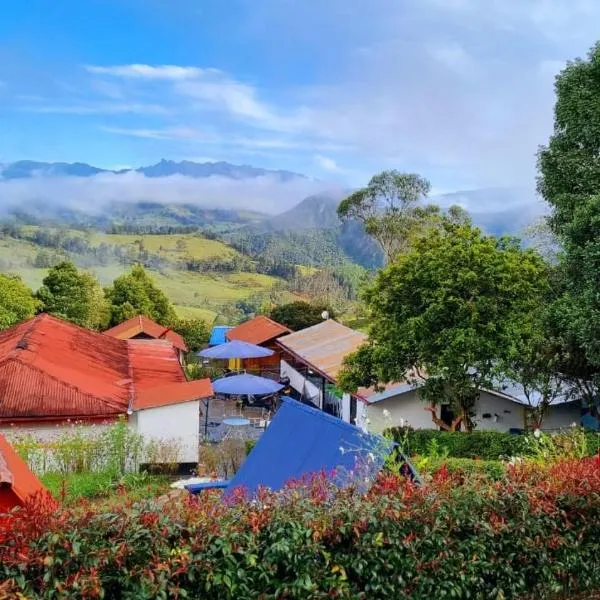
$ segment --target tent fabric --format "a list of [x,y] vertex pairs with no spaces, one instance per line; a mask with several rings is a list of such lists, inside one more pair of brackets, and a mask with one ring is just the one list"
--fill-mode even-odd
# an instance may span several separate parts
[[257,395],[274,394],[283,389],[283,385],[271,379],[261,377],[249,374],[240,374],[218,379],[212,382],[214,393],[234,395]]
[[211,335],[209,341],[209,346],[213,347],[227,342],[226,334],[233,328],[230,326],[214,326],[211,332]]
[[232,359],[239,359],[262,358],[271,356],[275,353],[270,349],[238,340],[234,340],[217,346],[200,351],[196,354],[203,358],[208,358],[217,360]]
[[[288,398],[283,398],[281,406],[268,427],[234,478],[229,482],[228,489],[243,487],[251,497],[262,486],[278,492],[289,481],[313,473],[324,472],[333,478],[333,470],[337,473],[335,481],[342,486],[353,483],[352,478],[339,475],[356,469],[357,461],[369,465],[369,472],[373,475],[380,470],[386,457],[393,447],[383,438],[365,432],[337,418]],[[186,487],[192,494],[213,487],[210,482]],[[228,482],[221,482],[223,488]]]

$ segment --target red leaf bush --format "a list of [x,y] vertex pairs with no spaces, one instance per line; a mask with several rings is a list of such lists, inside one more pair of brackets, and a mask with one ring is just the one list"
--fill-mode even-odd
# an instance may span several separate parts
[[263,492],[252,502],[241,491],[225,502],[218,491],[171,501],[123,505],[99,512],[90,506],[58,510],[38,498],[0,523],[0,595],[4,598],[80,598],[151,599],[158,598],[247,599],[294,598],[300,600],[334,598],[362,599],[515,598],[552,598],[557,595],[600,589],[600,458],[557,463],[543,470],[526,465],[511,468],[501,481],[467,480],[443,469],[423,488],[383,473],[366,496],[353,489],[335,490],[322,474],[294,483],[278,494]]

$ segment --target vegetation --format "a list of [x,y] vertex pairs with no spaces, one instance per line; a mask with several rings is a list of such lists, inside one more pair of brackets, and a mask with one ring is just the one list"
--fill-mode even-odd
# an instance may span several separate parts
[[323,321],[323,313],[327,312],[330,318],[335,318],[335,315],[331,308],[326,305],[319,305],[313,304],[303,301],[295,301],[290,303],[279,306],[273,309],[270,315],[272,319],[294,331],[298,331],[317,324]]
[[17,323],[32,317],[40,307],[40,303],[34,296],[32,292],[24,283],[21,278],[15,275],[7,275],[0,273],[0,330],[7,328]]
[[202,319],[180,319],[174,324],[172,328],[183,337],[190,352],[197,352],[206,346],[210,337],[210,332],[206,322]]
[[79,271],[72,262],[64,261],[51,268],[43,281],[43,285],[36,294],[42,305],[44,311],[71,321],[83,327],[99,330],[106,328],[110,317],[109,308],[102,289],[98,282],[91,274]]
[[165,326],[169,326],[175,322],[176,316],[174,309],[168,298],[161,289],[157,287],[141,265],[135,265],[129,273],[117,278],[111,287],[107,289],[106,295],[110,305],[110,325],[116,325],[128,319],[141,314],[147,316],[156,322]]
[[131,599],[174,597],[233,599],[274,598],[319,599],[331,597],[353,599],[428,598],[549,598],[600,589],[600,569],[597,559],[600,465],[597,458],[556,462],[542,468],[525,465],[508,468],[507,475],[491,482],[486,476],[466,476],[442,467],[420,488],[392,474],[382,475],[366,496],[353,488],[340,491],[318,475],[277,494],[262,492],[259,503],[246,501],[240,493],[224,503],[219,493],[209,493],[197,499],[116,503],[99,511],[89,507],[57,508],[40,500],[11,515],[0,528],[0,577],[3,596],[37,598],[105,597]]
[[[522,251],[516,242],[485,236],[473,226],[446,223],[443,229],[434,229],[415,243],[413,250],[399,257],[379,273],[365,295],[371,321],[368,343],[347,359],[339,382],[345,391],[355,391],[359,387],[404,380],[423,381],[420,393],[425,401],[433,405],[450,404],[456,416],[450,428],[461,424],[470,431],[473,427],[470,415],[480,389],[492,386],[503,359],[511,357],[517,343],[539,306],[539,298],[547,286],[546,269],[542,259],[533,251]],[[449,426],[437,418],[432,409],[432,418],[442,427]]]

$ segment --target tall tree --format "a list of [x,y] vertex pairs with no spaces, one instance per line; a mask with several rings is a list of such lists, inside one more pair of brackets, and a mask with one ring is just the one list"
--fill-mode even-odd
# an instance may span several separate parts
[[564,294],[555,307],[555,323],[560,325],[560,333],[565,345],[563,353],[568,356],[564,366],[565,375],[580,383],[583,373],[588,379],[587,385],[600,381],[600,247],[600,162],[598,151],[600,144],[600,104],[598,97],[600,82],[600,43],[590,50],[586,59],[575,59],[557,77],[555,82],[556,100],[554,119],[554,131],[547,146],[540,148],[538,160],[539,175],[538,190],[552,208],[550,225],[562,248],[561,265],[564,281]]
[[46,312],[62,317],[84,327],[92,329],[103,329],[108,323],[109,313],[107,304],[101,287],[97,280],[89,273],[81,271],[71,262],[63,261],[50,269],[47,276],[43,279],[43,284],[36,294]]
[[473,427],[471,414],[481,388],[493,385],[504,361],[513,356],[524,329],[528,330],[540,297],[547,285],[545,263],[535,251],[522,251],[516,241],[484,236],[480,230],[469,225],[445,223],[442,229],[435,229],[416,241],[413,249],[382,270],[366,293],[365,298],[371,322],[368,343],[347,359],[339,381],[343,389],[352,392],[361,386],[376,386],[394,381],[421,382],[420,394],[425,401],[431,404],[433,420],[442,427],[433,410],[433,405],[450,404],[456,417],[453,428],[462,422],[468,431]]
[[34,316],[40,306],[39,302],[35,297],[31,289],[18,276],[0,273],[0,330],[4,329]]
[[177,321],[175,311],[167,296],[154,282],[141,265],[135,265],[130,272],[118,277],[106,291],[106,297],[110,306],[110,324],[115,325],[140,314],[145,315],[162,325],[170,327]]
[[313,304],[303,301],[296,301],[275,307],[270,315],[272,319],[294,331],[298,331],[317,324],[323,321],[323,313],[327,311],[329,318],[334,318],[335,316],[331,308],[322,304]]
[[201,319],[182,319],[177,321],[173,324],[172,329],[183,337],[188,347],[190,352],[196,352],[205,347],[209,340],[210,332],[207,323]]

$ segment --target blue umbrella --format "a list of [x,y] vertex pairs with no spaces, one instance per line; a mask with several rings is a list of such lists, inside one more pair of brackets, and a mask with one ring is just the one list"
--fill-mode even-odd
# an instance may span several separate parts
[[285,387],[277,382],[270,379],[248,374],[239,374],[228,377],[220,378],[212,382],[214,392],[221,394],[232,395],[262,395],[273,394],[278,392]]
[[266,348],[238,340],[235,340],[230,342],[200,351],[196,354],[202,358],[217,359],[241,359],[260,358],[272,356],[274,352]]

